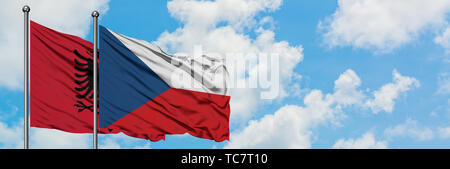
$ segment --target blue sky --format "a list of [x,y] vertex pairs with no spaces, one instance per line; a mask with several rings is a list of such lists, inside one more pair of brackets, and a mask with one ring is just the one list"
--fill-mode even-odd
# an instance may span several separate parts
[[[73,21],[79,22],[80,28],[65,24],[50,14],[36,12],[35,18],[38,22],[63,32],[72,33],[92,41],[92,26],[88,17],[93,8],[101,11],[100,24],[121,34],[159,44],[170,52],[179,52],[198,44],[204,45],[205,51],[223,50],[213,45],[203,44],[202,37],[192,40],[182,36],[199,32],[206,37],[214,37],[216,31],[226,27],[234,31],[229,34],[238,37],[250,47],[261,45],[255,40],[262,36],[258,28],[273,34],[273,38],[256,49],[275,48],[280,41],[288,44],[280,49],[290,49],[293,53],[279,53],[282,58],[292,57],[295,63],[285,71],[290,75],[282,75],[281,85],[288,95],[271,100],[261,100],[257,96],[231,102],[232,116],[230,126],[231,140],[219,143],[186,135],[167,136],[165,141],[151,142],[122,135],[100,136],[100,147],[107,148],[290,148],[450,148],[450,64],[449,60],[450,42],[450,3],[443,1],[429,1],[426,6],[419,1],[399,1],[401,8],[387,1],[349,0],[296,1],[278,0],[252,1],[231,1],[227,3],[245,4],[255,2],[253,7],[229,9],[224,1],[191,1],[187,0],[163,1],[131,1],[103,0],[85,5],[76,1],[61,8],[71,8],[62,16],[73,17]],[[11,81],[0,81],[0,132],[8,137],[0,138],[0,148],[21,148],[23,109],[22,68],[8,69],[6,62],[1,70],[16,71],[12,77],[4,73],[0,74]],[[91,135],[67,134],[52,130],[32,129],[31,148],[90,148]],[[15,15],[17,28],[21,28],[21,11],[0,12],[0,21]],[[20,30],[13,37],[9,37],[0,49],[5,50],[10,44],[22,44]],[[20,67],[22,60],[2,55],[0,61],[16,63]],[[237,108],[251,99],[259,99],[253,108]],[[9,8],[18,7],[27,2],[14,3],[2,2]],[[31,11],[52,9],[51,3],[47,6],[34,8],[31,3]],[[21,45],[9,55],[21,57]],[[200,31],[202,24],[211,24],[204,33]],[[219,13],[212,12],[205,7],[216,6]],[[12,28],[0,27],[2,34]],[[197,11],[212,18],[196,15]],[[413,11],[417,7],[422,7],[423,11]],[[73,6],[81,6],[77,12]],[[82,15],[80,11],[87,13],[87,17]],[[262,23],[265,18],[270,21]]]

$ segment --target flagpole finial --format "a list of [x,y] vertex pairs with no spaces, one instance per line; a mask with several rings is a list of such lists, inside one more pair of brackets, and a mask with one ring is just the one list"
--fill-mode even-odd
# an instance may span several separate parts
[[98,17],[99,16],[99,12],[97,11],[93,11],[92,13],[92,17]]
[[26,6],[23,6],[22,11],[25,12],[29,12],[30,11],[30,7],[28,5],[24,5]]

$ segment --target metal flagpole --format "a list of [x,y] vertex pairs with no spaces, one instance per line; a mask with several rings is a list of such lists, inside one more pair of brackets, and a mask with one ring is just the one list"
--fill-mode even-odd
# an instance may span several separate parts
[[97,130],[98,125],[98,121],[97,116],[98,118],[97,109],[97,88],[98,90],[97,81],[98,70],[97,66],[98,50],[97,52],[98,44],[97,40],[98,38],[98,20],[99,14],[97,11],[93,11],[92,13],[94,30],[93,36],[94,38],[93,65],[93,93],[93,141],[93,147],[94,149],[98,149],[98,128]]
[[28,112],[29,108],[28,101],[28,93],[29,89],[28,80],[29,74],[28,76],[29,60],[29,17],[30,7],[26,5],[21,9],[24,13],[24,149],[29,149],[29,120],[29,116]]

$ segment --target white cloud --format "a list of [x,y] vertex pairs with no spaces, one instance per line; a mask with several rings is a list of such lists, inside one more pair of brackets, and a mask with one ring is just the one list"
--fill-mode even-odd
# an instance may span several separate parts
[[420,85],[419,81],[416,79],[412,77],[402,76],[398,71],[394,69],[392,75],[393,73],[393,83],[389,83],[385,85],[384,85],[378,90],[373,92],[374,98],[366,101],[365,106],[371,109],[373,113],[377,114],[378,112],[383,111],[390,113],[393,111],[393,108],[395,104],[395,99],[397,99],[400,94],[405,92],[415,87],[419,87]]
[[[395,70],[393,72],[393,78],[394,82],[386,84],[378,91],[374,91],[374,99],[368,99],[361,90],[357,89],[361,86],[361,80],[353,70],[349,69],[342,73],[334,83],[334,92],[325,95],[319,90],[313,90],[306,95],[304,99],[304,106],[288,105],[283,106],[273,114],[268,114],[258,120],[251,120],[245,128],[231,133],[230,141],[224,148],[310,148],[314,129],[321,125],[330,124],[340,126],[340,119],[345,118],[347,114],[343,113],[343,109],[353,106],[362,107],[369,105],[377,112],[382,110],[392,112],[395,100],[401,92],[405,92],[409,89],[411,85],[418,85],[418,81],[413,78],[402,76]],[[336,147],[345,148],[351,148],[348,146],[368,146],[372,143],[373,148],[382,148],[387,147],[387,143],[383,141],[375,141],[370,134],[365,134],[362,138],[356,139],[343,140],[336,142]],[[417,130],[408,130],[409,133],[422,134]],[[422,133],[424,138],[428,133]]]
[[[30,128],[29,131],[29,144],[30,148],[41,148],[45,149],[62,148],[71,148],[69,149],[78,148],[91,148],[91,143],[90,141],[92,137],[90,134],[74,134],[52,129]],[[11,124],[8,124],[0,121],[0,148],[13,148],[22,149],[24,144],[23,129],[23,118]]]
[[438,37],[435,37],[434,41],[435,43],[441,45],[445,50],[446,48],[446,53],[450,53],[450,27],[447,27],[443,32],[442,34],[437,36]]
[[434,138],[434,134],[433,130],[427,127],[422,127],[418,126],[417,121],[412,119],[408,119],[405,123],[397,125],[398,126],[388,128],[385,130],[385,134],[388,138],[401,137],[407,137],[422,141],[430,140]]
[[11,126],[7,124],[0,121],[0,146],[1,144],[0,148],[23,148],[23,128],[18,125]]
[[338,149],[383,149],[388,148],[388,145],[387,141],[377,141],[374,136],[373,133],[367,132],[359,138],[355,139],[349,138],[351,139],[339,139],[333,146],[333,148]]
[[445,73],[441,74],[438,78],[438,88],[437,93],[440,94],[450,94],[450,74],[448,73]]
[[357,90],[361,83],[359,77],[351,70],[346,70],[335,82],[335,88],[334,93],[328,94],[324,96],[320,90],[313,90],[305,97],[304,102],[305,106],[285,105],[273,114],[266,115],[262,118],[258,120],[251,120],[248,125],[243,130],[231,133],[230,141],[224,148],[310,148],[311,144],[312,128],[322,124],[338,124],[340,119],[344,116],[340,110],[345,107],[349,106],[358,102],[356,98],[362,97]]
[[0,56],[0,78],[0,87],[6,87],[10,89],[21,89],[23,81],[23,14],[22,9],[23,5],[27,4],[31,7],[30,16],[31,19],[39,23],[62,32],[84,37],[87,35],[90,28],[91,20],[91,12],[94,10],[98,10],[103,15],[108,9],[108,4],[109,0],[85,1],[86,0],[68,0],[64,1],[44,0],[37,1],[25,0],[19,0],[17,1],[0,1],[0,31],[0,50],[2,53]]
[[92,138],[92,134],[79,134],[69,133],[54,129],[30,128],[30,148],[34,149],[38,148],[39,149],[85,149],[92,148],[92,144],[91,142]]
[[[126,135],[122,133],[117,134],[99,135],[99,148],[102,149],[121,149],[125,148],[130,149],[150,149],[150,141],[132,137]],[[146,142],[143,145],[142,142]]]
[[223,21],[228,23],[234,26],[247,26],[250,24],[254,24],[255,21],[253,17],[259,12],[264,11],[272,11],[278,9],[282,2],[282,0],[223,0],[207,1],[185,0],[174,0],[167,3],[170,14],[187,25],[192,26],[196,26],[199,28],[208,28],[215,27],[216,24]]
[[360,79],[353,70],[349,69],[341,75],[335,82],[335,92],[333,95],[333,97],[337,103],[341,105],[345,105],[360,104],[362,100],[363,100],[365,96],[363,95],[362,91],[355,89],[357,88],[361,85],[361,81]]
[[[447,24],[446,17],[450,10],[450,1],[446,0],[430,0],[426,1],[420,0],[362,0],[338,0],[338,7],[334,14],[329,17],[319,24],[319,28],[325,31],[324,36],[325,42],[332,47],[337,46],[353,46],[357,48],[370,49],[374,49],[378,52],[385,52],[397,48],[402,45],[410,42],[417,38],[420,33],[427,29],[444,27]],[[445,44],[444,40],[439,42]]]
[[[261,19],[255,16],[260,14],[262,15],[277,10],[280,6],[283,0],[223,0],[207,1],[185,0],[174,0],[168,2],[169,13],[184,24],[173,32],[166,32],[162,33],[155,43],[171,53],[183,53],[192,54],[194,50],[194,46],[201,45],[204,53],[215,53],[225,56],[230,53],[256,54],[263,53],[278,53],[280,57],[280,69],[279,73],[281,86],[279,100],[287,95],[288,85],[293,75],[293,70],[298,63],[302,61],[303,57],[303,49],[300,45],[296,46],[292,46],[286,41],[275,41],[275,34],[271,29],[273,22],[271,16],[266,16]],[[244,122],[252,116],[252,112],[256,111],[259,105],[266,101],[260,99],[261,88],[231,88],[231,104],[232,106],[231,121],[236,122]],[[237,84],[252,79],[260,73],[264,73],[275,71],[260,64],[251,64],[247,70],[240,70],[236,72],[238,77]],[[233,57],[242,59],[242,57],[252,61],[256,61],[257,56],[234,56]],[[233,63],[227,62],[228,70],[233,70]],[[255,33],[255,38],[250,37],[249,33]]]
[[[92,148],[92,134],[80,134],[64,132],[59,130],[39,128],[32,127],[30,130],[29,137],[30,141],[29,145],[31,149],[88,149]],[[118,149],[122,148],[141,149],[150,149],[150,141],[145,140],[128,136],[122,133],[118,134],[111,134],[107,135],[99,134],[99,149]],[[11,126],[1,121],[0,122],[0,148],[5,148],[12,149],[10,148],[23,149],[23,121],[19,120]]]
[[450,138],[450,127],[440,127],[442,128],[438,128],[438,131],[439,137],[446,139]]
[[[254,120],[250,121],[247,127],[241,131],[235,133],[231,133],[230,141],[225,148],[310,148],[311,144],[310,138],[313,133],[309,130],[312,124],[321,121],[320,119],[324,119],[328,115],[332,113],[328,103],[323,100],[321,91],[313,90],[305,99],[305,103],[308,100],[318,101],[316,103],[322,105],[315,105],[310,108],[306,108],[292,105],[287,105],[281,108],[276,112],[274,114],[266,115],[260,120]],[[311,110],[315,108],[318,110]]]

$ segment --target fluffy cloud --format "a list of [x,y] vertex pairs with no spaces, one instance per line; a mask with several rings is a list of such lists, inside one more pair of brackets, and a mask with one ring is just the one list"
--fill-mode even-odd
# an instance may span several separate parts
[[0,121],[0,148],[22,148],[23,146],[23,128],[18,125],[10,126]]
[[17,1],[0,1],[0,22],[5,24],[0,24],[0,51],[4,51],[0,58],[0,87],[6,87],[12,89],[20,89],[23,81],[23,14],[22,10],[23,5],[27,4],[31,7],[30,18],[35,21],[51,28],[67,33],[83,37],[87,35],[90,28],[91,20],[91,12],[94,10],[98,10],[103,15],[108,9],[108,0],[87,1],[81,0],[60,1],[48,0],[35,1],[27,0],[19,0]]
[[214,28],[216,24],[223,21],[228,23],[234,26],[249,26],[250,24],[254,24],[255,21],[253,17],[259,12],[264,11],[273,11],[279,8],[283,0],[223,0],[207,1],[185,0],[174,0],[168,3],[168,9],[172,16],[183,22],[187,25],[192,26],[196,26],[199,28]]
[[340,109],[358,103],[358,98],[362,97],[357,90],[361,83],[359,77],[355,74],[353,70],[346,70],[335,82],[335,86],[334,93],[323,95],[321,90],[312,90],[305,98],[303,107],[292,105],[287,105],[281,108],[273,114],[266,115],[262,118],[258,120],[254,120],[250,121],[247,127],[240,131],[235,132],[231,134],[231,141],[224,148],[310,148],[311,144],[312,128],[322,124],[337,124],[339,120],[343,115]]
[[[227,68],[236,74],[236,83],[244,83],[256,79],[259,74],[269,74],[275,71],[279,76],[279,81],[281,85],[279,93],[279,99],[287,95],[288,87],[295,67],[303,58],[303,48],[299,45],[294,47],[285,41],[275,41],[275,33],[269,28],[273,21],[269,15],[261,18],[254,16],[261,15],[277,10],[280,6],[283,0],[223,0],[207,1],[185,0],[174,0],[168,2],[169,13],[175,18],[182,22],[183,26],[172,32],[166,32],[162,33],[155,43],[171,53],[184,53],[190,54],[194,53],[194,46],[201,46],[204,54],[214,53],[231,59],[248,60],[250,64],[248,68],[243,70],[236,70],[236,65],[232,62],[227,62]],[[231,121],[238,122],[236,121],[244,122],[252,116],[252,112],[256,111],[259,105],[265,101],[260,99],[262,88],[231,88],[231,105],[233,105],[231,116]],[[279,54],[279,72],[259,63],[257,55],[261,53],[265,53],[269,54],[274,53]],[[255,33],[255,38],[250,37],[249,33]]]
[[[29,133],[30,148],[39,148],[48,149],[59,148],[57,149],[66,148],[72,149],[75,148],[82,148],[84,149],[91,148],[91,141],[92,136],[88,134],[74,134],[51,129],[30,128]],[[19,149],[23,148],[24,139],[23,134],[23,121],[22,119],[10,125],[0,121],[0,135],[3,137],[0,137],[0,148],[15,148]]]
[[450,74],[448,73],[445,73],[441,74],[438,78],[438,88],[437,93],[440,94],[450,94]]
[[136,144],[145,140],[140,139],[128,136],[122,133],[118,133],[120,134],[99,135],[99,148],[102,149],[119,149],[123,148],[132,149],[149,149],[150,147],[150,141],[146,140],[145,141],[145,144],[139,145],[140,144]]
[[[58,130],[50,129],[34,128],[30,128],[30,148],[35,149],[88,149],[92,148],[92,134],[79,134],[69,133]],[[140,139],[131,137],[121,133],[119,134],[103,135],[99,135],[99,148],[104,149],[118,149],[122,148],[139,149],[150,149],[150,142]],[[8,125],[0,121],[0,135],[3,137],[0,137],[0,148],[12,148],[23,149],[23,132],[22,121],[18,122],[14,125]]]
[[[92,148],[92,134],[77,134],[64,132],[59,130],[51,129],[35,128],[30,128],[29,143],[31,149],[87,149]],[[150,149],[150,141],[146,141],[138,138],[134,138],[121,133],[119,134],[115,134],[105,135],[99,134],[99,148],[104,149],[118,149],[122,148],[139,149]],[[21,119],[13,124],[9,125],[1,121],[0,122],[0,136],[0,148],[12,148],[23,149],[23,121]]]
[[365,97],[362,92],[362,91],[355,89],[357,88],[361,85],[361,81],[354,71],[350,69],[349,69],[340,76],[335,82],[335,86],[334,88],[335,92],[333,95],[334,101],[339,105],[343,105],[345,106],[355,104],[360,104],[361,102]]
[[450,127],[440,127],[442,128],[438,128],[438,131],[439,137],[447,139],[450,138]]
[[417,140],[422,141],[430,140],[434,138],[434,134],[433,130],[427,127],[422,127],[418,126],[417,121],[412,119],[408,119],[405,123],[397,125],[398,126],[388,128],[385,130],[385,134],[388,138],[401,137],[409,137]]
[[387,141],[377,141],[374,136],[373,133],[368,132],[361,136],[360,138],[354,139],[351,138],[346,140],[344,139],[339,139],[333,146],[333,148],[338,149],[383,149],[388,148],[388,144]]
[[[244,130],[231,134],[231,141],[224,148],[311,148],[311,143],[310,138],[313,133],[309,130],[314,123],[318,123],[328,115],[332,115],[331,110],[328,106],[330,105],[324,101],[321,91],[314,90],[305,98],[305,102],[309,102],[308,100],[318,101],[318,104],[322,103],[322,105],[315,105],[306,108],[292,105],[288,105],[283,107],[273,114],[265,115],[261,120],[252,120]],[[311,110],[316,108],[319,110]]]
[[365,106],[371,109],[373,113],[377,114],[377,113],[381,111],[385,111],[389,113],[393,111],[393,108],[395,104],[395,99],[397,99],[400,94],[405,92],[409,90],[414,87],[419,87],[420,85],[419,81],[416,79],[412,77],[402,76],[397,70],[393,70],[393,83],[389,83],[385,85],[384,85],[378,90],[373,92],[373,94],[374,98],[366,101]]
[[[357,48],[372,49],[383,52],[389,51],[402,45],[410,42],[416,38],[420,33],[429,28],[443,27],[447,24],[446,17],[450,10],[450,1],[446,0],[431,0],[427,1],[419,0],[376,0],[338,0],[338,7],[334,14],[329,17],[319,24],[319,28],[325,31],[324,36],[326,43],[332,47],[337,46],[346,46],[350,45]],[[439,37],[437,43],[446,44],[447,41]]]
[[[340,119],[345,118],[344,109],[352,106],[359,107],[365,107],[369,105],[374,108],[377,112],[382,110],[392,112],[395,98],[402,92],[406,92],[412,84],[418,83],[414,78],[402,76],[395,70],[393,72],[393,83],[389,83],[385,85],[379,90],[374,92],[374,99],[369,99],[359,88],[362,82],[353,70],[349,69],[342,73],[334,83],[334,93],[324,94],[319,90],[313,90],[304,97],[304,106],[288,105],[284,106],[273,114],[268,114],[258,120],[251,120],[245,128],[231,133],[230,141],[224,148],[310,148],[314,129],[324,124],[340,125]],[[375,141],[374,137],[370,133],[364,135],[360,138],[347,140],[341,139],[335,144],[335,148],[345,148],[371,146],[370,148],[387,148],[387,143],[383,141]],[[401,126],[388,132],[394,135],[403,131]],[[423,133],[425,138],[427,133]]]
[[31,128],[30,133],[30,148],[47,149],[87,149],[92,148],[92,134],[77,134],[69,133],[58,130],[53,129]]
[[445,50],[446,48],[446,53],[450,53],[450,27],[447,27],[443,32],[441,35],[437,36],[434,40],[435,43],[441,45]]

